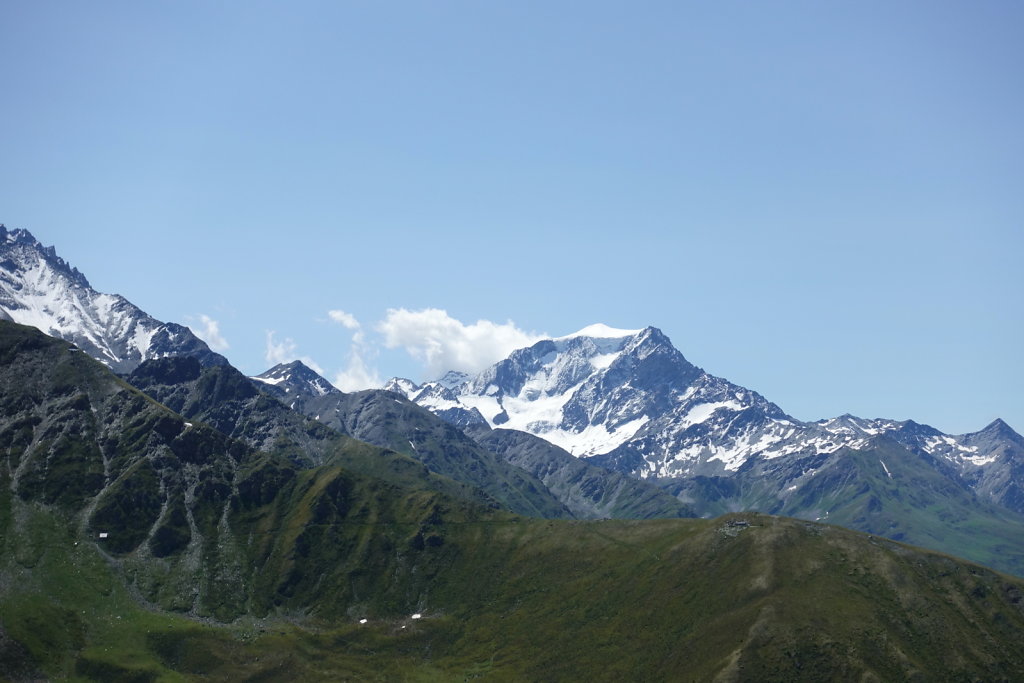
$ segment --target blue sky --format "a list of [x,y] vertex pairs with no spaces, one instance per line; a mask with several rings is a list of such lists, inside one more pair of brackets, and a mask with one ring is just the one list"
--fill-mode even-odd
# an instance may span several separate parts
[[[1024,5],[1014,2],[721,2],[52,2],[0,3],[0,222],[29,230],[84,272],[98,290],[121,293],[155,317],[203,328],[214,320],[232,362],[253,375],[284,356],[311,358],[328,378],[402,375],[424,380],[443,359],[473,365],[466,346],[497,350],[536,334],[563,335],[597,321],[630,329],[655,324],[694,364],[760,392],[801,420],[850,412],[866,417],[913,418],[953,433],[977,430],[998,416],[1024,431],[1023,365],[1019,350],[1024,332]],[[422,341],[429,338],[443,351],[428,358]]]

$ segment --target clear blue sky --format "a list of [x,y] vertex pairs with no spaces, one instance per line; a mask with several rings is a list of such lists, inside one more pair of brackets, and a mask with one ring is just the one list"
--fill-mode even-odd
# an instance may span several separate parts
[[[1017,2],[398,2],[39,2],[0,2],[0,222],[30,230],[84,272],[99,290],[121,293],[157,318],[201,326],[203,314],[216,321],[232,362],[251,375],[267,368],[267,332],[317,363],[329,378],[349,367],[353,333],[361,333],[357,350],[369,371],[425,379],[423,366],[400,348],[386,349],[377,326],[390,309],[442,309],[459,322],[512,322],[526,332],[565,334],[591,323],[663,329],[693,363],[763,394],[800,419],[815,419],[850,412],[866,417],[913,418],[953,433],[977,430],[999,415],[1024,432],[1024,273],[1024,4]],[[359,331],[330,320],[329,310],[343,310],[361,324]]]

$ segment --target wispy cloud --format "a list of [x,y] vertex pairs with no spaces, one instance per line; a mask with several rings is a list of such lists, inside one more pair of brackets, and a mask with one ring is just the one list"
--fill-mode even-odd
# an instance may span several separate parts
[[369,367],[365,358],[365,350],[361,350],[354,342],[351,350],[346,368],[336,374],[332,382],[340,390],[349,392],[381,387],[383,383],[376,368]]
[[359,322],[353,315],[341,310],[336,309],[328,311],[328,315],[331,320],[340,324],[346,328],[352,330],[358,330],[361,326]]
[[511,321],[499,324],[485,319],[468,325],[451,316],[445,310],[432,308],[415,311],[400,308],[388,310],[385,318],[376,325],[376,329],[384,335],[384,345],[388,348],[402,348],[424,364],[427,375],[434,379],[449,370],[475,373],[506,357],[514,350],[528,346],[545,337],[519,328]]
[[335,375],[333,384],[343,391],[356,391],[364,389],[380,387],[383,383],[376,369],[370,366],[370,362],[376,358],[377,352],[373,346],[367,342],[365,334],[359,321],[352,315],[344,311],[335,309],[328,312],[329,318],[349,330],[353,331],[350,349],[346,367]]
[[221,333],[219,327],[219,322],[204,314],[199,314],[199,325],[188,325],[193,333],[207,344],[213,350],[217,352],[227,351],[230,347],[229,343]]
[[312,359],[307,356],[299,356],[297,352],[297,345],[292,338],[287,337],[278,342],[275,338],[277,332],[269,329],[266,333],[266,343],[265,360],[271,366],[299,360],[319,374],[323,374],[323,369]]
[[[334,375],[333,384],[344,392],[380,387],[383,383],[376,365],[382,346],[389,349],[402,349],[423,365],[425,377],[433,379],[450,370],[475,373],[506,357],[514,350],[531,345],[546,336],[520,329],[511,321],[503,323],[481,320],[467,324],[449,315],[445,310],[434,308],[415,310],[400,308],[387,310],[385,317],[374,324],[365,326],[351,313],[338,309],[327,311],[328,319],[351,332],[351,341],[345,366]],[[290,338],[279,342],[268,335],[268,361],[295,356],[295,346]]]

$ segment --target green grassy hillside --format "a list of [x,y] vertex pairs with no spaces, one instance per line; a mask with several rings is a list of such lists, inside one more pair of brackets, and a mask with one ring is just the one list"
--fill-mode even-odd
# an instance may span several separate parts
[[830,523],[962,557],[1019,576],[1024,576],[1024,516],[980,497],[961,481],[941,471],[942,463],[922,456],[883,436],[859,450],[844,448],[828,454],[815,454],[787,461],[760,461],[730,477],[704,477],[666,482],[666,489],[691,502],[701,516],[712,516],[739,510],[751,510]]
[[[427,574],[394,582],[370,574],[389,565],[388,550],[368,544],[358,555],[368,572],[326,574],[309,609],[257,610],[225,625],[147,609],[125,583],[126,573],[104,559],[93,543],[75,541],[45,513],[30,522],[38,542],[20,551],[4,546],[3,578],[20,586],[3,594],[3,669],[12,679],[34,675],[89,680],[462,680],[479,677],[485,680],[1019,680],[1024,674],[1024,584],[973,565],[832,527],[765,516],[735,516],[714,520],[574,522],[516,519],[439,523],[430,530],[444,538],[444,551],[418,564]],[[285,577],[300,562],[301,535],[316,527],[295,521],[285,527],[266,576]],[[283,584],[255,585],[253,594],[273,602]],[[393,525],[360,528],[369,536],[390,536]],[[343,522],[341,535],[360,533]],[[439,549],[428,545],[418,552],[428,555]],[[24,535],[9,536],[21,547]]]
[[894,442],[881,441],[873,449],[861,451],[843,451],[837,455],[836,466],[815,481],[798,489],[778,512],[785,515],[806,516],[810,510],[830,523],[953,554],[1020,576],[1024,575],[1024,518],[1009,509],[996,506],[957,486],[950,479],[927,467],[921,466],[920,458]]

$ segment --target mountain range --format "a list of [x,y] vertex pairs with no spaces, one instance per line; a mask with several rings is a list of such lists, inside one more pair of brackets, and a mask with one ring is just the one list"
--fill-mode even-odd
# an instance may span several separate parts
[[[1014,573],[1024,573],[1024,543],[1014,540],[1024,521],[1024,439],[1000,420],[973,434],[950,435],[914,422],[844,416],[815,422],[798,421],[758,393],[709,374],[688,361],[659,329],[621,330],[599,324],[516,351],[475,376],[454,372],[422,385],[398,377],[382,389],[345,394],[300,362],[279,365],[247,381],[187,329],[156,321],[122,297],[94,291],[84,276],[24,230],[4,230],[0,237],[0,314],[70,341],[183,415],[216,425],[226,435],[245,438],[250,447],[284,453],[303,466],[322,464],[330,448],[309,429],[279,424],[312,417],[337,433],[425,464],[429,472],[484,492],[499,505],[522,513],[550,517],[654,517],[711,516],[743,509],[831,522],[969,557]],[[174,356],[196,358],[197,365],[167,359]]]
[[660,486],[703,517],[746,509],[825,521],[970,557],[1016,573],[1024,571],[1024,549],[1016,539],[1024,530],[1024,509],[1020,505],[1024,483],[1024,439],[1000,419],[972,434],[950,435],[912,421],[860,418],[850,415],[814,422],[799,421],[758,393],[714,376],[689,362],[659,329],[623,330],[595,324],[575,334],[544,340],[514,353],[474,376],[452,373],[424,385],[394,377],[385,386],[473,433],[474,429],[514,430],[542,438],[587,462]]
[[675,480],[697,477],[730,477],[757,461],[772,461],[798,456],[831,454],[843,448],[866,449],[881,438],[892,439],[922,456],[940,460],[986,497],[1020,511],[1021,480],[1007,474],[1020,460],[1024,439],[1000,420],[973,434],[949,435],[911,421],[867,420],[848,415],[816,422],[800,422],[757,393],[714,376],[688,362],[661,331],[653,327],[627,332],[596,324],[569,336],[543,341],[517,351],[474,377],[452,375],[421,385],[397,377],[384,385],[457,424],[479,424],[527,431],[576,455],[640,479]]
[[[242,671],[265,680],[369,678],[385,667],[384,678],[677,678],[680,671],[697,680],[958,679],[1012,680],[1024,676],[1024,654],[1017,635],[1024,624],[1024,582],[892,541],[910,542],[1024,576],[1023,439],[1000,419],[972,435],[948,435],[915,422],[852,417],[801,423],[757,393],[711,375],[689,362],[658,329],[619,330],[599,324],[519,350],[475,376],[452,372],[424,385],[396,377],[382,389],[344,394],[300,361],[247,378],[185,328],[155,320],[122,297],[94,291],[84,276],[25,231],[0,229],[0,677],[153,680],[167,675],[232,680]],[[196,631],[201,621],[234,624],[228,631]]]
[[748,513],[709,519],[576,521],[524,517],[442,492],[429,481],[396,481],[388,467],[371,477],[334,461],[305,467],[280,454],[260,451],[152,400],[72,345],[25,326],[0,321],[0,676],[9,680],[465,680],[624,680],[1018,680],[1024,673],[1024,581],[954,559],[829,525]]

